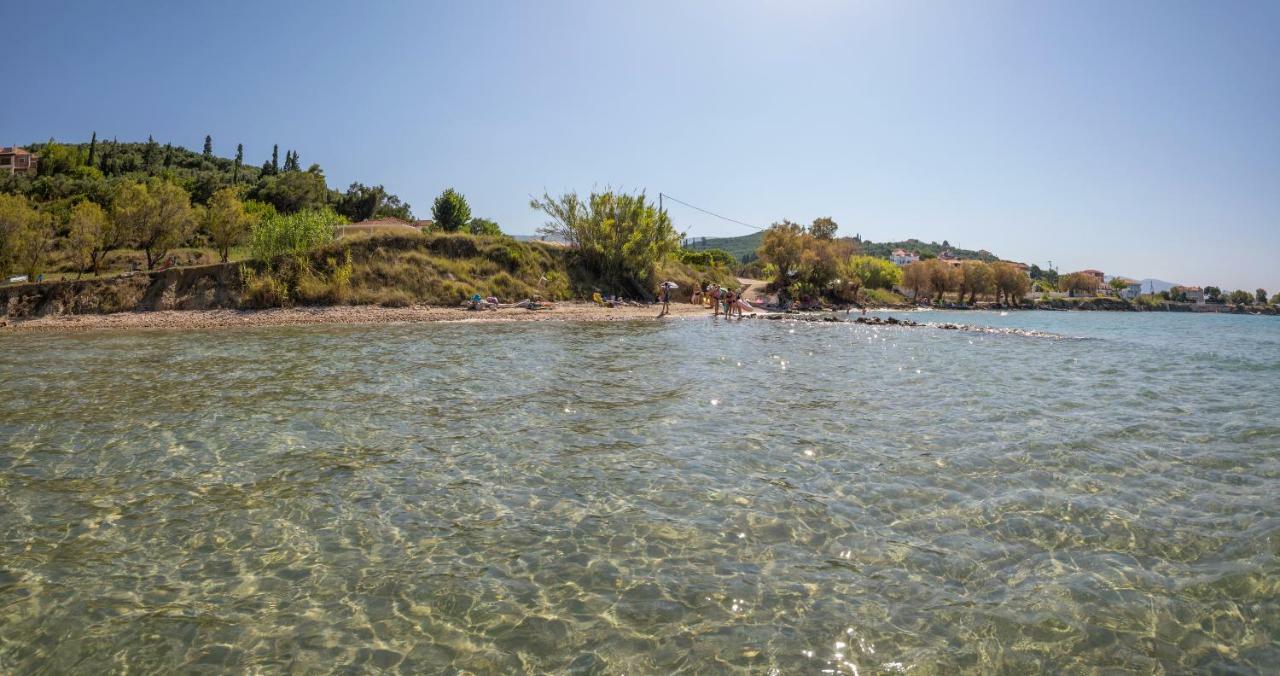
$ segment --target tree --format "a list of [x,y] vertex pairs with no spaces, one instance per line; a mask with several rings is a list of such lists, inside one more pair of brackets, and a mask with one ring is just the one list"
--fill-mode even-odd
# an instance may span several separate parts
[[239,174],[243,161],[243,143],[238,143],[234,160],[233,183],[238,183]]
[[8,275],[13,269],[27,275],[30,281],[35,281],[42,270],[53,242],[55,234],[52,216],[35,210],[24,196],[0,194],[0,274]]
[[936,259],[932,259],[924,262],[927,278],[928,287],[938,303],[942,302],[945,293],[958,287],[960,279],[958,270],[950,264],[944,261]]
[[206,135],[204,140],[203,151],[203,157],[206,159],[211,159],[213,150],[211,135]]
[[1235,305],[1248,305],[1254,298],[1254,296],[1246,291],[1242,290],[1236,290],[1231,292],[1228,298],[1228,303]]
[[94,166],[96,146],[96,129],[92,134],[91,140],[89,146],[86,163],[89,166]]
[[95,275],[98,273],[100,261],[105,254],[105,246],[108,234],[108,220],[105,212],[98,204],[86,200],[76,205],[72,210],[68,224],[67,250],[78,269],[77,279],[87,269],[92,269]]
[[851,290],[848,298],[857,303],[859,290],[863,288],[870,288],[889,289],[902,280],[902,272],[898,267],[886,260],[867,255],[857,255],[849,258],[847,262],[841,269],[845,288]]
[[335,211],[353,222],[358,222],[374,218],[386,194],[383,186],[367,186],[358,182],[353,182],[338,200],[335,206]]
[[75,145],[65,145],[57,143],[51,138],[39,152],[39,175],[48,176],[74,173],[77,168],[85,164],[85,152]]
[[484,218],[477,217],[471,219],[468,225],[468,229],[471,234],[481,236],[500,236],[502,233],[500,227],[495,221]]
[[834,239],[835,234],[838,229],[838,225],[831,217],[822,217],[814,219],[810,227],[809,232],[816,238],[829,240]]
[[[464,229],[471,220],[471,211],[464,196],[451,188],[447,188],[434,202],[432,212],[434,221],[438,227],[447,232],[456,232]],[[538,200],[533,200],[533,208],[545,211]],[[550,200],[550,195],[544,195],[545,199]]]
[[241,242],[250,231],[253,220],[245,210],[244,205],[233,188],[224,188],[214,193],[210,199],[204,215],[204,227],[220,256],[222,262],[228,262],[230,248]]
[[1079,272],[1074,272],[1059,278],[1058,284],[1059,290],[1067,292],[1071,297],[1075,297],[1077,293],[1084,293],[1092,295],[1096,293],[1099,283],[1095,276]]
[[310,171],[304,172],[293,171],[271,176],[260,179],[252,194],[255,199],[273,204],[277,210],[286,214],[308,209],[316,209],[326,206],[328,198],[328,188],[322,174]]
[[270,173],[273,175],[279,173],[278,154],[278,144],[273,144],[273,149],[270,164]]
[[1016,306],[1021,304],[1021,300],[1030,289],[1030,278],[1015,265],[1005,262],[998,262],[991,265],[993,274],[995,278],[996,298],[998,303],[1002,295],[1005,303]]
[[978,294],[991,294],[995,288],[995,274],[991,266],[981,261],[975,260],[965,260],[960,267],[960,294],[962,298],[967,293],[969,297],[968,304],[975,304]]
[[1266,290],[1262,288],[1259,288],[1255,290],[1256,303],[1262,305],[1267,303],[1267,294]]
[[902,268],[902,285],[906,288],[911,289],[913,302],[918,300],[921,290],[929,289],[928,280],[929,276],[925,265],[926,261],[911,262]]
[[163,166],[166,168],[170,167],[172,162],[173,152],[172,143],[166,143],[163,161]]
[[383,186],[366,186],[355,181],[336,202],[335,211],[354,222],[383,217],[389,217],[407,221],[413,220],[413,215],[409,204],[402,202],[398,196],[387,193]]
[[112,205],[112,217],[124,232],[127,241],[144,250],[148,269],[153,269],[169,250],[184,243],[189,237],[194,218],[188,193],[177,185],[158,179],[121,184]]
[[1222,292],[1220,288],[1215,286],[1207,286],[1203,289],[1206,299],[1206,301],[1216,303],[1221,302]]
[[1280,305],[1280,292],[1278,292],[1270,298],[1270,304],[1274,306]]
[[1113,277],[1108,284],[1114,292],[1118,295],[1125,291],[1132,282],[1127,279],[1119,277]]
[[143,154],[143,163],[148,171],[153,171],[156,166],[162,161],[160,154],[160,148],[153,136],[149,135]]
[[776,269],[776,275],[771,285],[775,289],[785,293],[789,288],[794,278],[800,274],[800,265],[804,250],[805,229],[800,225],[785,219],[779,223],[775,223],[764,233],[761,246],[756,250],[760,260]]
[[301,171],[298,155],[295,151],[289,150],[286,154],[286,158],[284,166],[284,172],[297,171]]
[[[549,218],[539,232],[561,237],[572,247],[585,265],[597,274],[602,284],[614,289],[650,298],[658,263],[679,250],[680,236],[674,229],[667,214],[658,210],[642,193],[635,194],[607,191],[593,193],[584,201],[573,191],[554,198],[548,194],[530,201],[531,208],[542,212]],[[440,224],[440,213],[436,211],[436,220]]]

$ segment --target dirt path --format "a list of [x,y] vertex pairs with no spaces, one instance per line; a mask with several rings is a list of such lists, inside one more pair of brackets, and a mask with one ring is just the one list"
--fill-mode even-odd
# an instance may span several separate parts
[[749,302],[754,304],[758,297],[771,301],[771,296],[767,292],[768,281],[762,280],[740,277],[736,279],[745,288],[741,296]]

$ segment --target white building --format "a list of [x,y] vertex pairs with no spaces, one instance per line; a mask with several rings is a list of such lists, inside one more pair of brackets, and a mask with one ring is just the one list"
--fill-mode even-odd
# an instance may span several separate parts
[[920,258],[917,252],[908,252],[902,249],[895,249],[890,256],[890,261],[895,264],[901,266],[920,261]]

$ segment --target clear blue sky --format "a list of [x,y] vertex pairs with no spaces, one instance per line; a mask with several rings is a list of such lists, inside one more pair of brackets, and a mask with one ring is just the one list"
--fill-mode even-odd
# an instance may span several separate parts
[[[542,222],[527,206],[530,194],[609,185],[666,193],[753,224],[833,216],[843,232],[874,240],[914,237],[991,250],[1007,258],[1188,283],[1280,290],[1280,10],[1278,2],[834,2],[797,0],[677,2],[64,2],[7,2],[1,11],[12,55],[0,67],[9,94],[0,116],[4,144],[110,137],[167,141],[197,149],[208,132],[223,156],[244,142],[247,159],[260,164],[276,142],[323,166],[332,186],[380,182],[427,216],[433,196],[451,185],[467,195],[475,214],[495,218],[508,232],[530,233]],[[745,234],[745,229],[673,206],[677,225],[695,235]]]

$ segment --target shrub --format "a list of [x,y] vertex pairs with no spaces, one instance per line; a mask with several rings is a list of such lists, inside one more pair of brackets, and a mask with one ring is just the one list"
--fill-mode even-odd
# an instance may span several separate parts
[[717,265],[734,266],[736,262],[732,255],[721,249],[712,249],[696,251],[685,249],[679,250],[679,258],[681,262],[688,265],[709,266]]
[[561,237],[570,244],[605,285],[624,292],[648,294],[652,292],[657,265],[678,250],[680,238],[672,226],[669,217],[648,201],[643,193],[633,194],[606,191],[591,194],[585,202],[574,191],[555,198],[545,193],[543,198],[530,200],[531,207],[544,213],[550,218],[540,232]]
[[332,241],[335,233],[334,227],[343,222],[340,216],[328,208],[300,211],[292,214],[268,216],[257,223],[252,230],[250,247],[253,258],[264,263],[272,263],[282,256],[300,257]]
[[283,307],[289,303],[289,293],[288,286],[284,280],[274,274],[269,270],[257,271],[246,265],[241,265],[241,277],[243,285],[243,301],[246,306],[258,308]]
[[455,232],[467,229],[471,220],[471,212],[465,197],[450,187],[442,193],[434,202],[432,212],[435,225],[446,232]]

